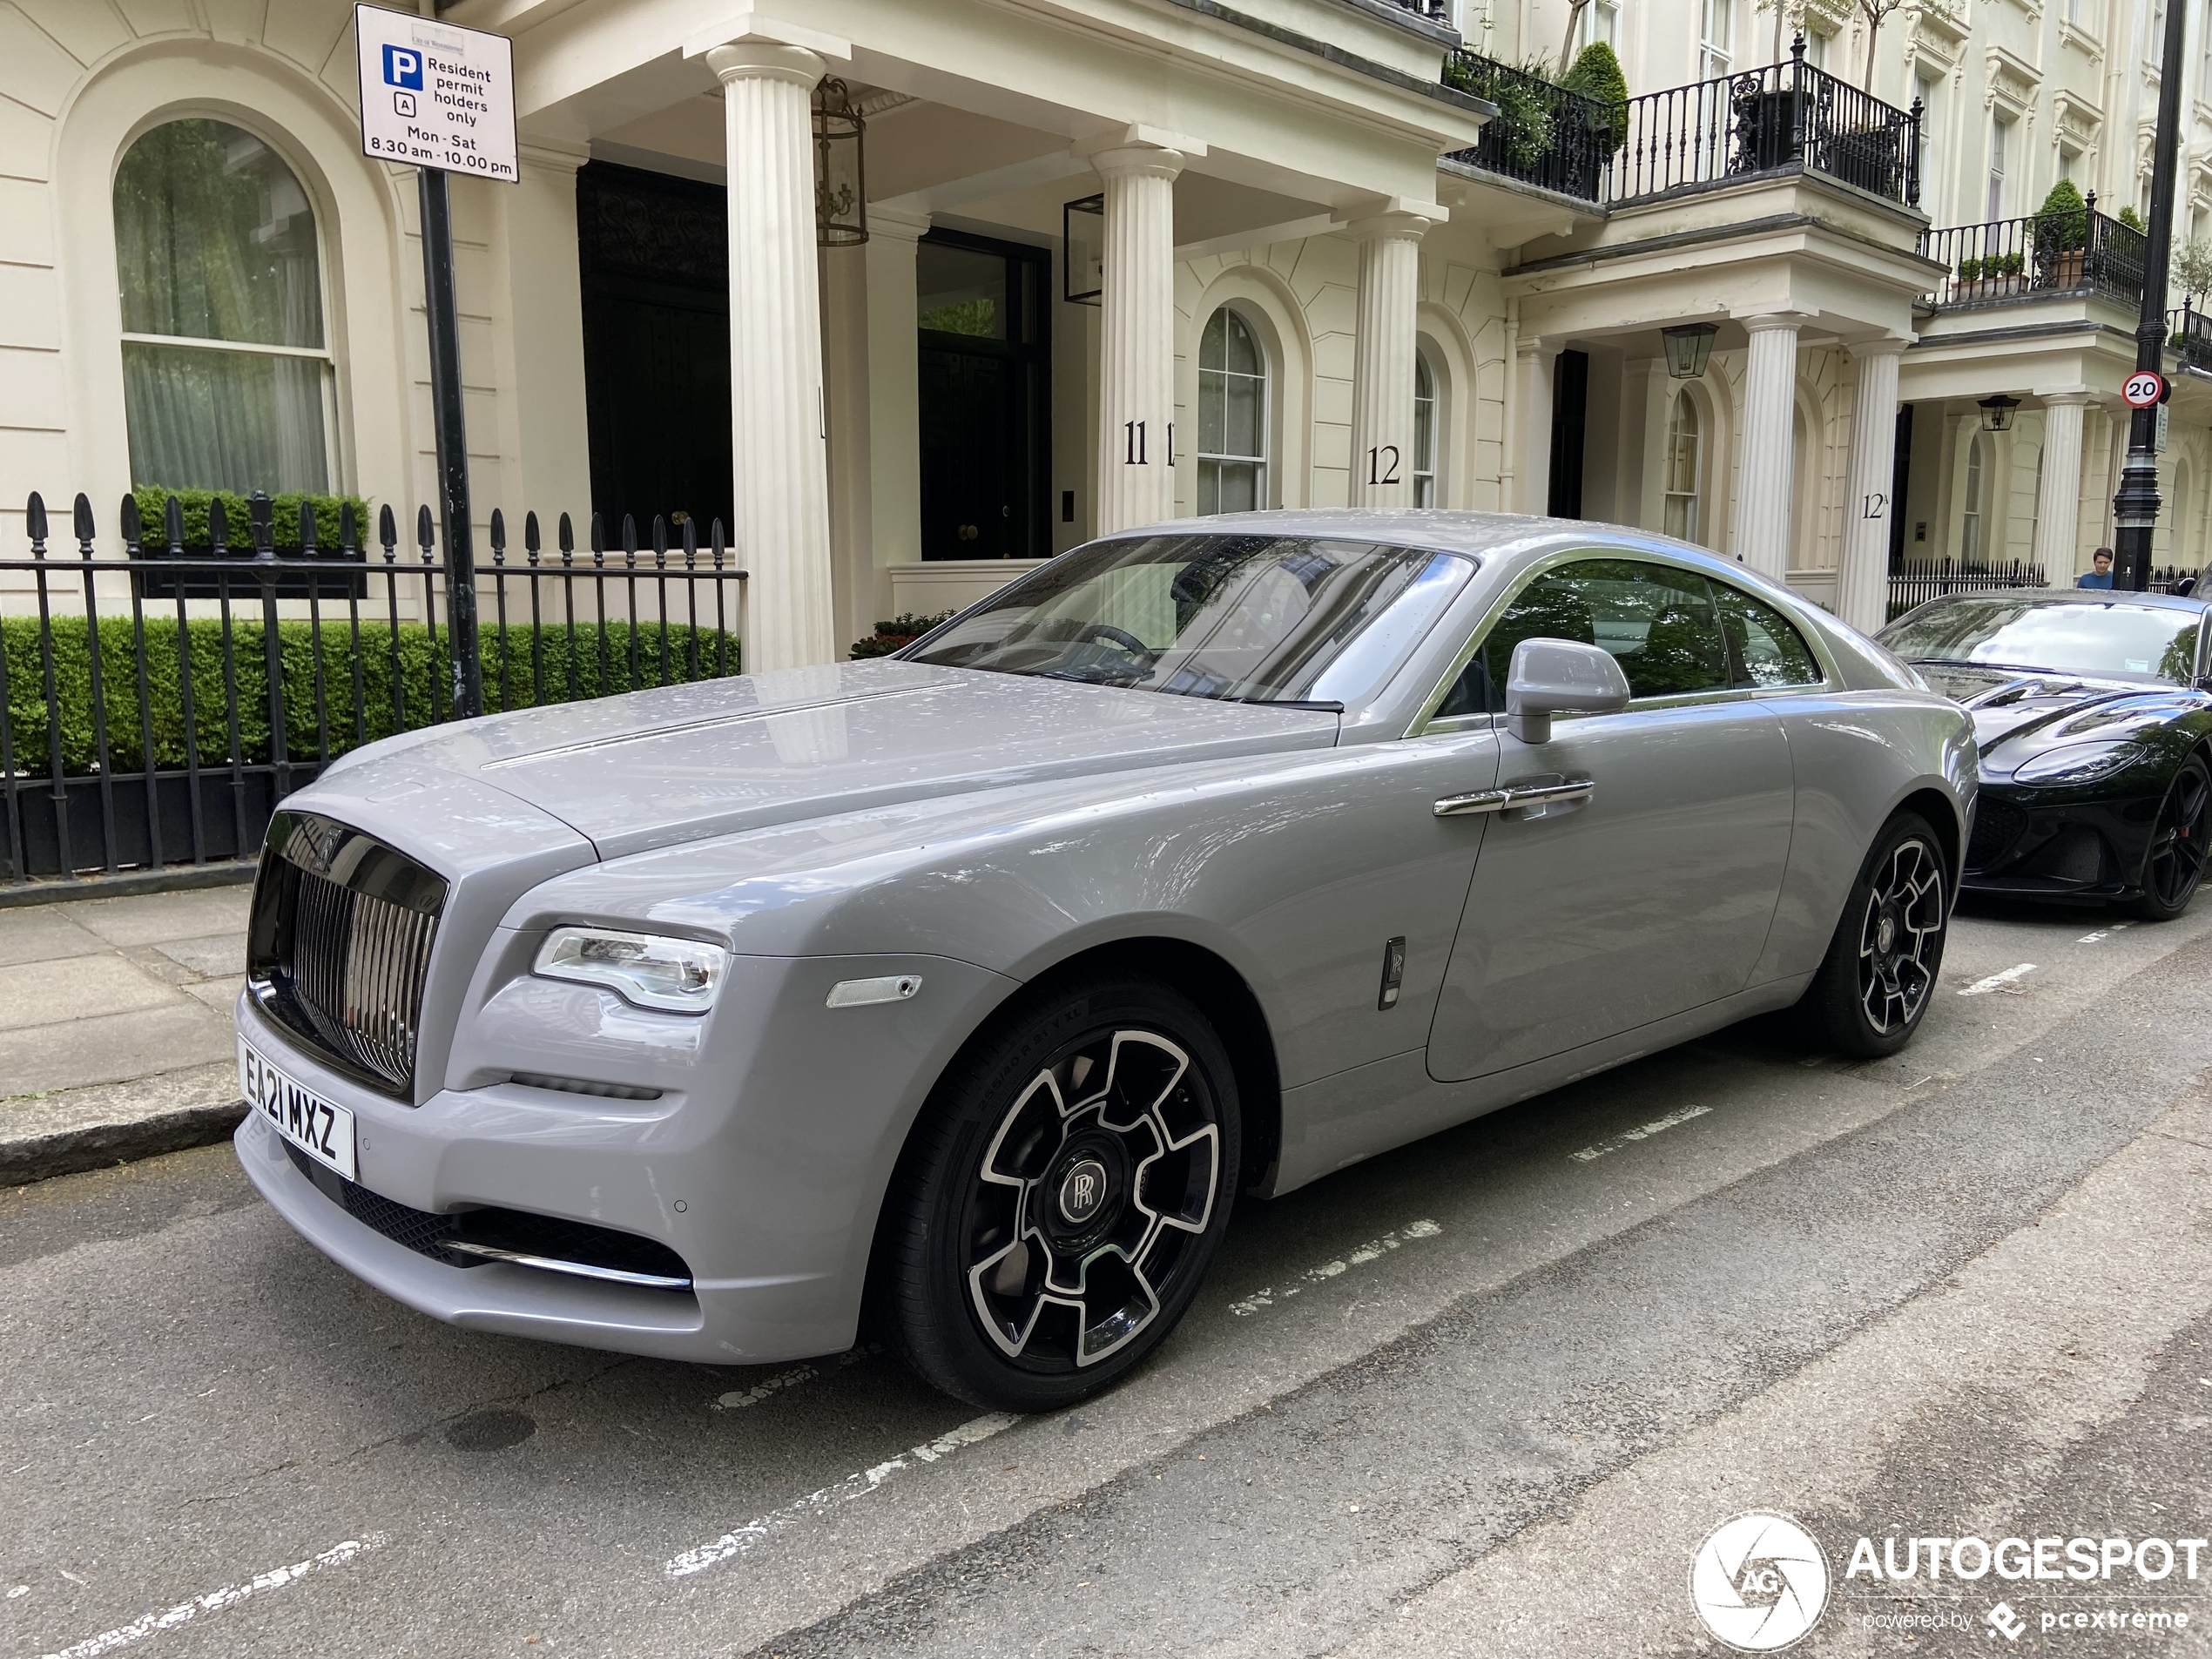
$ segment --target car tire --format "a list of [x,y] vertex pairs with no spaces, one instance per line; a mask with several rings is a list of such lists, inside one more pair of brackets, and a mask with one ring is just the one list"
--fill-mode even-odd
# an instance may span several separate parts
[[2212,833],[2212,772],[2201,755],[2192,754],[2185,759],[2162,801],[2142,867],[2141,894],[2123,907],[2128,913],[2142,920],[2159,923],[2174,920],[2185,913],[2196,894],[2203,874],[2209,833]]
[[1239,1105],[1231,1062],[1214,1028],[1194,1002],[1162,981],[1117,973],[1046,987],[1023,997],[959,1058],[940,1082],[903,1152],[878,1232],[879,1304],[890,1339],[916,1372],[941,1391],[981,1407],[1029,1413],[1064,1406],[1111,1386],[1146,1359],[1186,1312],[1226,1229],[1240,1170]]
[[1853,883],[1826,955],[1797,1007],[1809,1037],[1828,1050],[1858,1059],[1896,1054],[1910,1042],[1932,999],[1938,983],[1951,906],[1951,869],[1939,838],[1923,818],[1908,811],[1893,816],[1878,836]]

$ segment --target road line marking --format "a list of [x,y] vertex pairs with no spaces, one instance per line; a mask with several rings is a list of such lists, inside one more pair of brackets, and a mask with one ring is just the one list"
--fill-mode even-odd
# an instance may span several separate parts
[[1370,1241],[1341,1257],[1321,1264],[1303,1272],[1296,1282],[1279,1291],[1271,1285],[1231,1305],[1230,1311],[1234,1316],[1247,1317],[1297,1295],[1310,1285],[1324,1283],[1347,1271],[1350,1268],[1373,1261],[1408,1243],[1437,1236],[1443,1231],[1440,1224],[1426,1217]]
[[318,1570],[341,1566],[386,1545],[388,1535],[373,1532],[360,1539],[346,1541],[316,1556],[257,1575],[246,1582],[228,1585],[47,1655],[43,1659],[91,1659],[135,1643],[156,1633],[188,1623],[202,1615],[223,1610],[256,1595],[282,1588]]
[[1957,994],[1963,996],[1977,995],[2001,990],[2035,969],[2036,965],[2031,962],[2020,964],[1980,980],[1959,990]]
[[1667,1115],[1653,1122],[1627,1131],[1610,1140],[1572,1152],[1568,1156],[1575,1161],[1588,1163],[1709,1113],[1711,1108],[1702,1105],[1692,1105]]
[[932,1464],[992,1437],[1023,1420],[1015,1413],[993,1413],[970,1420],[946,1434],[762,1515],[708,1543],[681,1553],[664,1564],[664,1575],[671,1579],[691,1575],[746,1552],[773,1534],[807,1517],[874,1492],[894,1474],[909,1467],[908,1460]]
[[2109,936],[2110,930],[2105,929],[2093,932],[2076,940],[2076,943],[2091,944],[2101,941]]

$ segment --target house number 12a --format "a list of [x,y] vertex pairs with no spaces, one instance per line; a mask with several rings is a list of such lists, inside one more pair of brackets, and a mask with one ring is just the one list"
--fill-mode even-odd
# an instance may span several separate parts
[[1890,497],[1885,492],[1867,493],[1862,499],[1862,518],[1869,520],[1878,520],[1886,516],[1890,502]]

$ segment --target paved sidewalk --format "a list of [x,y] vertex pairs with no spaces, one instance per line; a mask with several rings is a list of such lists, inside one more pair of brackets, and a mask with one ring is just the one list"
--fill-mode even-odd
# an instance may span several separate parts
[[229,1011],[242,982],[249,887],[242,886],[0,909],[0,1186],[206,1141],[226,1131],[239,1115]]

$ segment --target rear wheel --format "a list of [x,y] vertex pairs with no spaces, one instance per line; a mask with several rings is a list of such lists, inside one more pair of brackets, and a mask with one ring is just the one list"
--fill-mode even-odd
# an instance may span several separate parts
[[1187,1309],[1226,1226],[1241,1153],[1234,1073],[1218,1037],[1198,1008],[1164,983],[1117,974],[1063,986],[1033,1000],[948,1072],[903,1158],[880,1235],[889,1324],[908,1362],[934,1386],[975,1405],[1029,1413],[1064,1406],[1113,1385],[1162,1341]]
[[1907,1044],[1926,1011],[1939,973],[1950,908],[1946,863],[1940,843],[1926,822],[1915,813],[1900,813],[1884,827],[1853,885],[1826,956],[1799,1006],[1811,1035],[1832,1051],[1856,1057],[1876,1057],[1895,1053]]
[[2182,764],[2161,805],[2142,871],[2142,894],[2126,907],[2136,916],[2153,921],[2167,921],[2179,917],[2193,900],[2204,873],[2209,822],[2212,816],[2212,773],[2201,756],[2192,755]]

